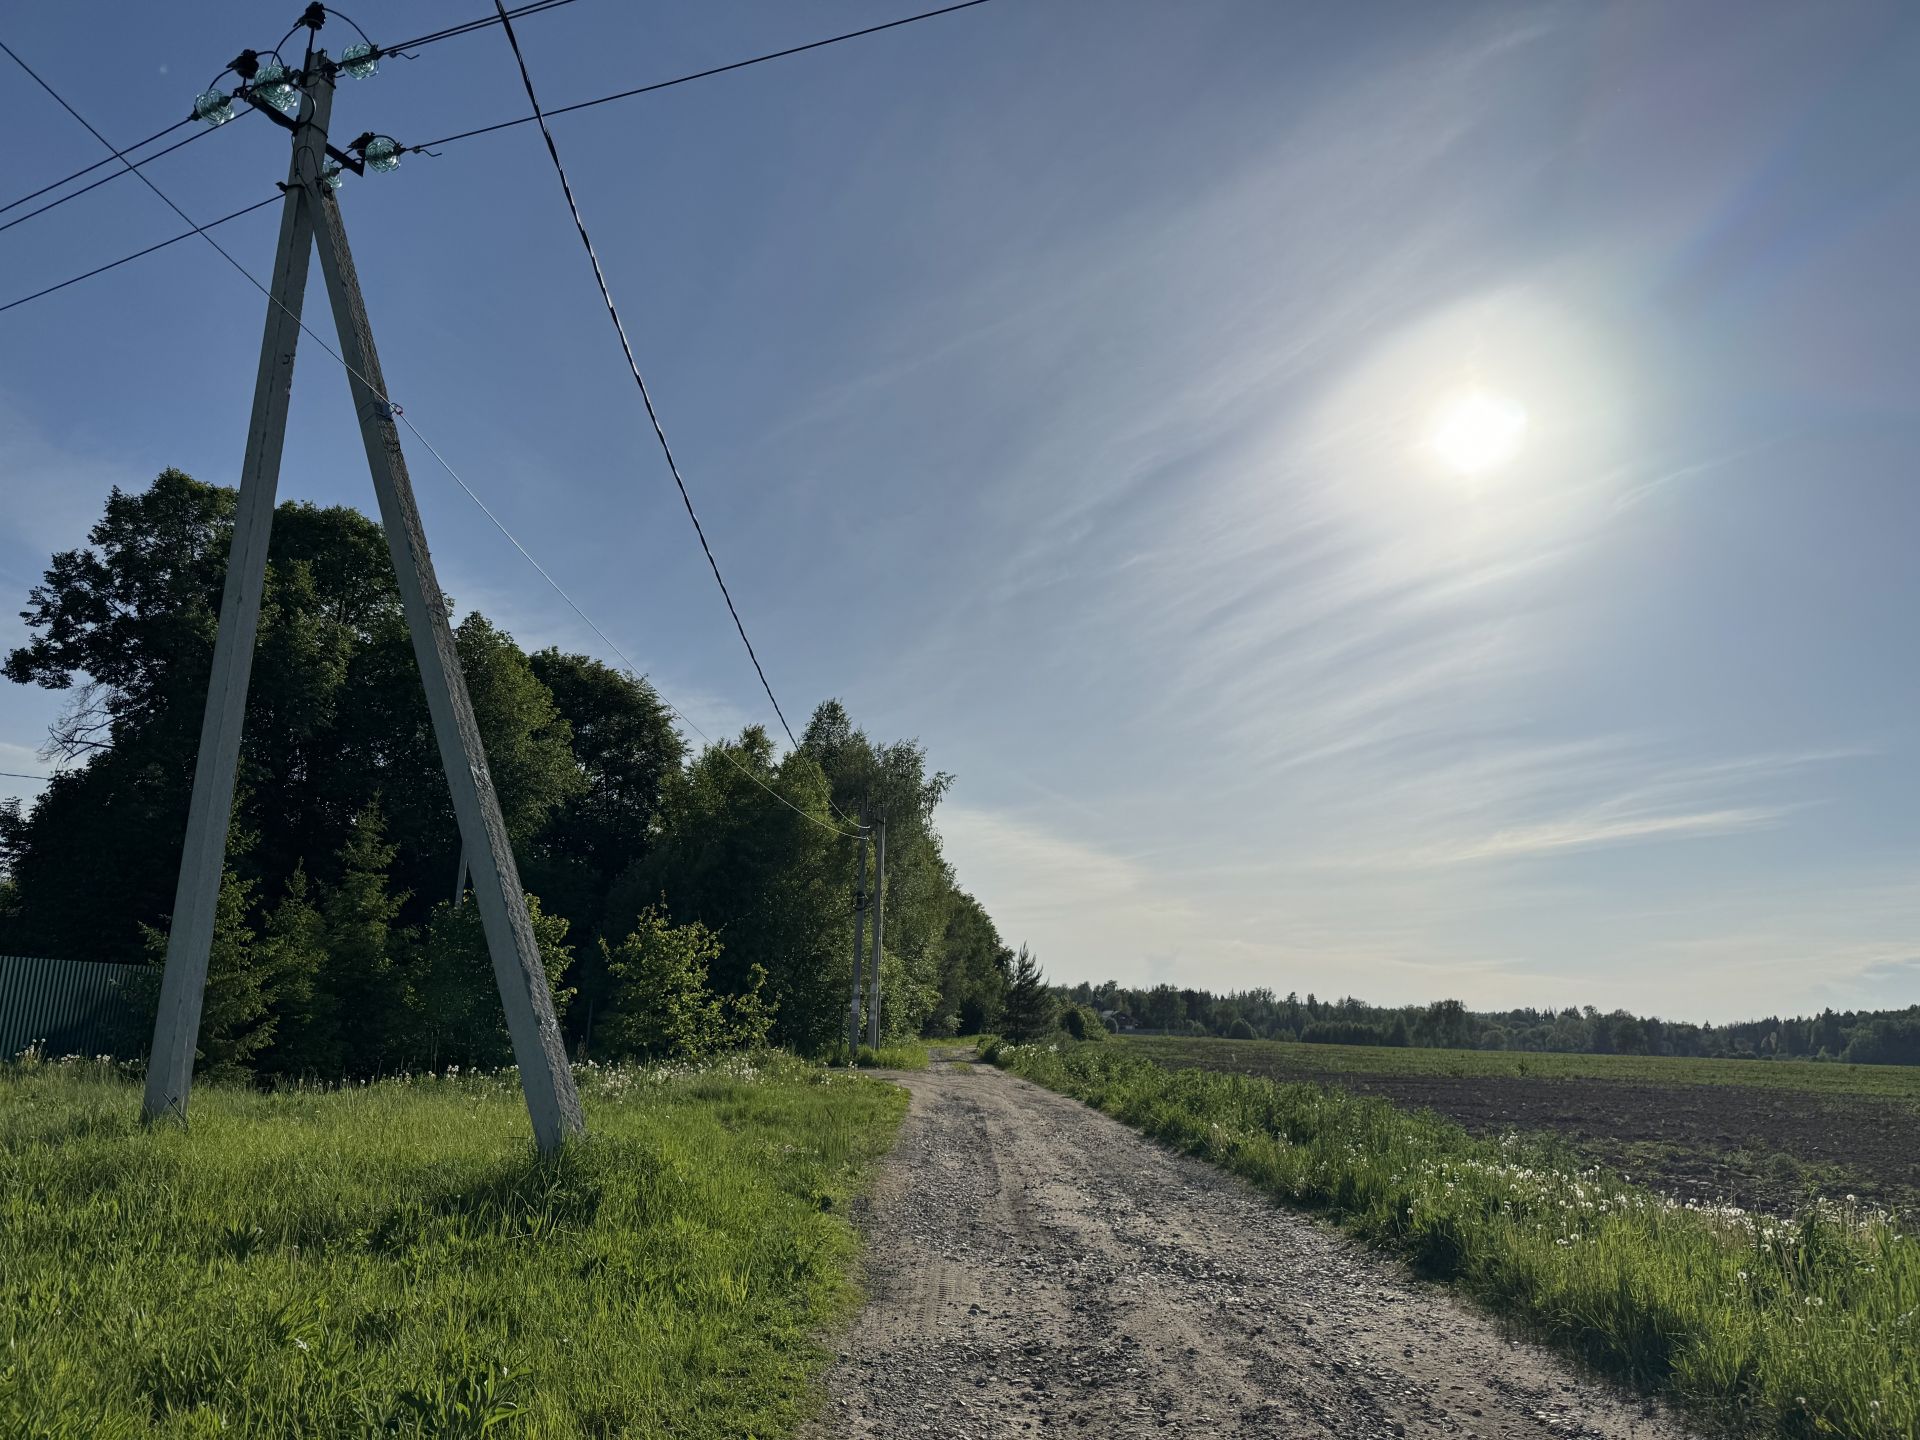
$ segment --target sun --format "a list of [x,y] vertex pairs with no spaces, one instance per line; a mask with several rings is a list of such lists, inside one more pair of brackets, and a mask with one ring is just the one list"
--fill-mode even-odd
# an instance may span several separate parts
[[1427,447],[1446,467],[1463,476],[1479,476],[1495,471],[1513,460],[1523,445],[1528,427],[1528,413],[1516,400],[1494,391],[1478,387],[1454,394],[1435,409],[1427,439]]

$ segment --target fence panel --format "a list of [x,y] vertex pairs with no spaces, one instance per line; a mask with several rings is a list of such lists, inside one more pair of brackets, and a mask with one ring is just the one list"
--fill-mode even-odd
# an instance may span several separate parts
[[139,978],[152,975],[148,967],[136,964],[58,960],[38,957],[0,956],[0,1060],[9,1059],[35,1043],[49,1056],[105,1054],[128,1047],[130,1023],[137,1019]]

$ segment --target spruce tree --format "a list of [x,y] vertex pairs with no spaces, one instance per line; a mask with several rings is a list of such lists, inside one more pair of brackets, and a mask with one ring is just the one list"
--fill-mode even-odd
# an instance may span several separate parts
[[1036,1039],[1053,1030],[1057,1008],[1055,998],[1047,986],[1039,965],[1026,946],[1022,945],[1015,959],[1012,976],[1005,995],[1002,1018],[1002,1029],[1005,1037],[1020,1043]]

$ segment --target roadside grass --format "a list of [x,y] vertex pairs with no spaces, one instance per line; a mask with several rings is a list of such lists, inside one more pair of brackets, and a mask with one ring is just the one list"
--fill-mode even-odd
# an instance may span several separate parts
[[772,1054],[692,1070],[581,1068],[591,1138],[549,1163],[535,1156],[514,1074],[392,1081],[341,1091],[259,1092],[199,1085],[190,1129],[141,1130],[133,1078],[105,1064],[0,1065],[0,1434],[61,1440],[212,1436],[770,1437],[786,1434],[815,1404],[813,1380],[826,1358],[814,1336],[853,1301],[848,1269],[856,1242],[843,1205],[891,1139],[906,1103],[897,1088]]
[[1511,1077],[1542,1079],[1591,1079],[1675,1085],[1727,1085],[1839,1095],[1861,1095],[1920,1102],[1920,1067],[1791,1060],[1745,1060],[1335,1045],[1206,1037],[1126,1036],[1124,1044],[1147,1057],[1171,1064],[1252,1071],[1277,1077],[1344,1072],[1394,1076]]
[[1565,1147],[1543,1137],[1475,1138],[1451,1121],[1331,1087],[1156,1065],[1132,1046],[1000,1046],[997,1064],[1095,1106],[1155,1138],[1231,1170],[1282,1201],[1323,1212],[1357,1236],[1465,1289],[1550,1342],[1747,1435],[1909,1437],[1920,1432],[1920,1248],[1893,1216],[1845,1205],[1817,1204],[1791,1222],[1677,1204],[1575,1162]]
[[[855,1053],[854,1062],[856,1067],[904,1070],[925,1070],[930,1062],[930,1052],[926,1042],[918,1040],[904,1040],[883,1045],[877,1048],[862,1044]],[[847,1063],[847,1052],[845,1044],[840,1044],[826,1055],[824,1064],[845,1067]]]

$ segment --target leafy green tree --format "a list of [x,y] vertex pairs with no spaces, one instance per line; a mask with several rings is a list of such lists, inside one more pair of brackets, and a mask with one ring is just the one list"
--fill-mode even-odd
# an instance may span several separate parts
[[697,921],[676,927],[660,907],[641,912],[631,933],[614,948],[601,941],[607,972],[614,978],[614,1005],[598,1030],[605,1049],[617,1056],[661,1060],[698,1059],[727,1043],[727,1024],[721,1002],[708,985],[709,975],[723,948],[713,932]]
[[685,746],[664,703],[646,680],[633,678],[586,656],[546,649],[529,656],[533,675],[549,690],[557,713],[570,727],[572,755],[583,783],[551,812],[530,845],[521,849],[521,876],[528,888],[541,894],[548,909],[568,918],[581,941],[569,980],[579,993],[570,1013],[575,1039],[583,1038],[590,1017],[608,1004],[608,981],[596,942],[605,921],[605,905],[615,881],[645,857],[658,835],[666,787],[685,762]]
[[[407,1028],[401,1047],[407,1063],[439,1071],[449,1066],[492,1068],[513,1063],[512,1044],[477,902],[442,902],[435,907],[412,959],[406,994]],[[537,896],[527,894],[529,914],[558,1017],[564,1018],[574,993],[562,983],[574,956],[566,940],[570,924],[564,917],[544,912]]]
[[1055,1026],[1057,1007],[1055,998],[1048,988],[1038,962],[1023,944],[1017,954],[1005,996],[1001,1030],[1006,1038],[1023,1043],[1051,1033]]
[[773,1035],[778,1042],[811,1054],[839,1036],[844,1019],[850,948],[849,848],[830,826],[826,782],[816,760],[802,748],[777,761],[765,731],[751,726],[737,742],[710,746],[668,785],[662,833],[649,854],[623,877],[608,900],[607,931],[622,934],[664,898],[666,914],[676,926],[698,921],[725,941],[712,966],[712,988],[720,995],[744,995],[753,983],[753,965],[764,969],[769,1003],[777,1007]]

